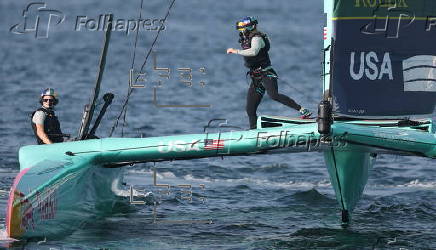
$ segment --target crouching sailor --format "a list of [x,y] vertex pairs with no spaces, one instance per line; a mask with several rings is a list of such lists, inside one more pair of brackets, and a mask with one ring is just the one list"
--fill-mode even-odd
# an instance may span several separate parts
[[51,88],[46,88],[41,94],[40,99],[40,103],[42,107],[37,109],[36,111],[32,113],[32,127],[37,140],[37,144],[50,144],[54,143],[63,142],[63,135],[61,130],[59,121],[54,112],[54,106],[58,104],[57,93]]
[[250,76],[252,81],[248,90],[246,104],[246,111],[248,115],[251,129],[256,129],[256,124],[257,116],[256,112],[259,105],[265,92],[274,100],[300,112],[302,118],[309,118],[312,113],[308,110],[298,104],[291,98],[278,92],[277,74],[272,67],[268,52],[270,48],[270,43],[268,37],[263,33],[257,30],[257,20],[252,17],[247,17],[236,23],[236,28],[239,32],[240,39],[239,40],[242,50],[231,48],[227,48],[227,54],[238,54],[243,56],[245,62],[245,66],[250,69],[248,73]]

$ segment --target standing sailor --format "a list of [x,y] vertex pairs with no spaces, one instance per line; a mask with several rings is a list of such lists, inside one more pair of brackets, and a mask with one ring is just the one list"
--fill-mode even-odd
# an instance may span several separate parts
[[37,144],[50,144],[59,142],[63,142],[63,135],[61,130],[59,121],[54,112],[54,105],[58,104],[57,93],[51,88],[47,88],[41,93],[40,100],[40,104],[43,106],[32,113],[32,127],[37,140]]
[[285,95],[278,93],[277,74],[272,67],[268,52],[270,48],[270,43],[267,35],[257,30],[257,20],[252,17],[246,17],[236,23],[236,28],[239,32],[240,39],[239,40],[242,50],[231,48],[227,48],[227,54],[238,54],[243,56],[245,62],[245,66],[250,69],[247,75],[249,74],[252,80],[247,94],[246,109],[249,119],[250,129],[256,129],[257,116],[256,112],[259,105],[266,90],[267,94],[274,100],[279,102],[300,112],[302,118],[309,118],[312,113],[298,104],[292,99]]

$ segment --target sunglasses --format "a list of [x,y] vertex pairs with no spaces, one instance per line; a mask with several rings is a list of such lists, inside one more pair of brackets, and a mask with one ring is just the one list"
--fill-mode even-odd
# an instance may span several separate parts
[[56,100],[52,99],[43,99],[43,102],[53,102]]

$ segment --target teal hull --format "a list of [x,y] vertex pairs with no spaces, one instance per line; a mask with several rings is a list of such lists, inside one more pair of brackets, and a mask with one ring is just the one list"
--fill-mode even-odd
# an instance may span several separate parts
[[122,197],[117,196],[117,192],[120,188],[123,169],[107,169],[84,159],[56,161],[46,160],[40,162],[31,168],[23,169],[17,177],[11,190],[8,205],[7,224],[8,234],[14,238],[51,237],[68,235],[82,225],[97,218],[111,213],[116,204]]
[[19,152],[20,167],[21,171],[15,180],[11,190],[8,205],[7,232],[11,238],[51,237],[68,234],[87,222],[105,215],[111,212],[117,202],[126,198],[118,196],[116,191],[121,190],[122,166],[137,162],[151,162],[208,157],[218,157],[264,153],[272,151],[283,152],[299,152],[311,150],[321,150],[316,147],[309,148],[307,142],[316,141],[319,135],[315,134],[316,124],[311,124],[290,126],[286,129],[280,128],[274,128],[259,130],[240,131],[212,134],[199,134],[145,138],[109,138],[70,142],[47,145],[35,145],[22,147]]
[[122,166],[140,162],[153,162],[190,159],[208,157],[219,157],[243,155],[303,152],[315,151],[323,152],[333,187],[342,210],[351,213],[361,196],[368,178],[369,172],[374,163],[374,156],[379,153],[396,153],[418,155],[436,158],[436,140],[432,123],[428,121],[401,127],[394,121],[382,121],[336,122],[332,127],[332,136],[322,141],[315,121],[277,117],[260,117],[258,123],[260,129],[209,134],[198,134],[144,138],[110,138],[70,142],[48,145],[25,146],[20,149],[19,156],[21,172],[16,178],[9,197],[7,217],[7,232],[10,237],[21,238],[67,234],[93,219],[110,213],[118,201],[123,200],[116,192],[121,189]]

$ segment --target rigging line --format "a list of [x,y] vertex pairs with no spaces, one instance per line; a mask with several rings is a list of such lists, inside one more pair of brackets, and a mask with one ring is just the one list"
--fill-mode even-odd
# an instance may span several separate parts
[[[135,64],[136,54],[137,43],[139,34],[139,26],[136,31],[135,38],[133,53],[132,60],[131,69],[133,69]],[[124,103],[122,107],[122,109],[119,116],[118,115],[117,119],[110,132],[109,137],[111,137],[115,129],[118,125],[120,117],[123,112],[125,108],[126,103]],[[142,18],[143,4],[143,0],[141,0],[141,3],[139,13],[139,20],[143,19]],[[129,94],[125,97],[128,99]],[[129,87],[130,89],[130,84]]]
[[121,130],[121,136],[124,137],[124,129],[127,122],[126,123],[126,118],[127,110],[128,106],[126,105],[124,110],[123,121],[122,127]]
[[[136,31],[134,46],[133,53],[133,57],[131,67],[131,69],[133,69],[135,64],[136,52],[138,38],[139,32],[139,26]],[[142,20],[143,1],[145,0],[141,0],[141,2],[139,14],[139,20]]]
[[[156,43],[161,31],[162,31],[161,27],[162,27],[163,23],[165,23],[167,18],[168,17],[173,6],[175,2],[175,0],[173,0],[169,7],[165,16],[163,20],[162,25],[160,26],[152,44],[149,49],[143,63],[141,67],[140,72],[135,80],[135,85],[137,82],[140,74],[141,74],[145,67],[147,61]],[[123,120],[122,133],[122,138],[124,135],[124,128],[126,124],[127,104],[126,105],[124,112]],[[133,87],[132,89],[129,85],[129,93],[127,98],[129,98],[132,92],[133,92]],[[127,102],[125,103],[128,103],[128,99]]]
[[[279,78],[281,79],[280,81],[284,83],[289,87],[304,97],[307,101],[315,103],[317,103],[317,100],[313,97],[309,96],[299,89],[295,87],[285,79],[284,81],[283,78]],[[250,80],[248,74],[246,74],[246,79],[245,79],[249,87],[250,87],[252,80]]]
[[[140,72],[136,78],[135,80],[135,84],[136,84],[143,70],[157,40],[162,30],[162,27],[170,13],[170,11],[172,8],[175,2],[175,0],[173,0],[170,5],[159,29],[149,50],[148,51],[140,70]],[[122,109],[117,118],[113,126],[109,135],[109,137],[111,137],[116,127],[118,126],[121,116],[123,116],[123,129],[126,123],[126,119],[127,107],[129,99],[133,91],[133,88],[132,88],[129,83],[128,92],[126,98],[123,104]],[[142,13],[142,1],[141,4],[141,10],[140,10]],[[135,42],[135,47],[136,45],[136,40]],[[122,132],[122,137],[123,135],[123,130]],[[138,30],[137,33],[138,35]]]
[[317,100],[313,97],[306,94],[300,89],[294,86],[289,82],[288,81],[286,77],[285,78],[281,78],[281,82],[285,83],[287,85],[284,85],[292,89],[298,93],[302,96],[307,100],[314,103],[317,103]]
[[338,186],[338,190],[340,195],[340,199],[341,205],[343,210],[345,210],[345,206],[344,204],[342,190],[338,172],[336,159],[335,152],[332,146],[331,151],[331,153],[333,158],[334,164],[333,164],[335,169],[335,173]]

